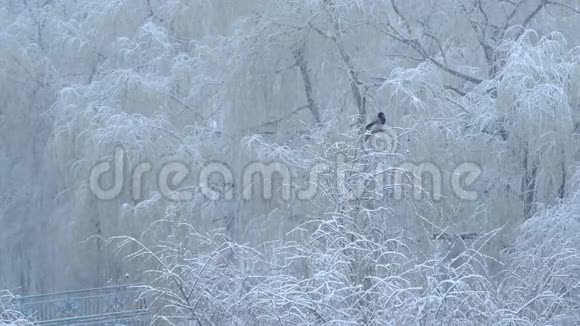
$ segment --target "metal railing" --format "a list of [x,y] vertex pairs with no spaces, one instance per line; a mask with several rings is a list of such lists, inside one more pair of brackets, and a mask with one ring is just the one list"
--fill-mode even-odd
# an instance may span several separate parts
[[107,287],[38,295],[22,297],[18,297],[16,301],[21,311],[33,319],[35,325],[53,326],[82,325],[105,326],[115,326],[119,325],[130,326],[145,326],[151,324],[151,317],[148,312],[147,304],[144,299],[138,299],[138,294],[141,289],[141,285],[121,285]]

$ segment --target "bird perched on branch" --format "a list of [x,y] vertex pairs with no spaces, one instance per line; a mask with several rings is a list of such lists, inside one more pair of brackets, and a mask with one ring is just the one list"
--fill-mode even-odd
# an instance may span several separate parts
[[384,125],[386,124],[386,120],[385,116],[383,112],[379,112],[376,119],[365,127],[366,130],[371,132],[372,133],[383,129]]

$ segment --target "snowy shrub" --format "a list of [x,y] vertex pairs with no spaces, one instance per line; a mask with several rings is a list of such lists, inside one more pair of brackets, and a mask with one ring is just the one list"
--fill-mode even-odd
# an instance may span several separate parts
[[5,326],[24,326],[33,325],[31,321],[22,313],[18,310],[15,304],[15,298],[10,292],[6,291],[0,291],[0,325]]

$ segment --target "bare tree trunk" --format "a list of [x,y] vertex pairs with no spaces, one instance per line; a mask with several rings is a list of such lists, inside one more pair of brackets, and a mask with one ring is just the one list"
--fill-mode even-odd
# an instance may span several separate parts
[[528,145],[525,146],[524,153],[523,161],[524,173],[522,185],[522,198],[524,206],[523,216],[525,220],[531,218],[533,213],[533,206],[535,198],[537,170],[537,165],[533,163],[529,156],[529,152]]
[[350,80],[350,86],[353,97],[358,110],[358,117],[357,121],[359,125],[364,127],[366,116],[366,99],[360,88],[364,84],[359,78],[358,73],[355,68],[350,55],[346,50],[342,41],[341,32],[342,29],[340,25],[339,20],[335,15],[331,6],[333,6],[333,1],[325,1],[328,9],[328,14],[333,24],[335,34],[332,38],[338,49],[341,57],[346,66],[348,75]]
[[304,56],[304,45],[293,51],[293,55],[300,70],[304,85],[306,98],[308,105],[308,107],[314,117],[316,123],[321,123],[321,118],[319,109],[313,97],[312,84],[309,72],[306,63]]
[[558,191],[558,198],[560,199],[564,199],[566,195],[567,172],[566,161],[565,152],[563,148],[562,150],[562,157],[561,166],[562,178],[559,190]]

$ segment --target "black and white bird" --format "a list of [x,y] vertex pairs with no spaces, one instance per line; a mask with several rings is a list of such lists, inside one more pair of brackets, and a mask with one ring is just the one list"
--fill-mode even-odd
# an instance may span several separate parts
[[385,116],[383,112],[379,112],[376,119],[365,127],[366,130],[372,133],[382,130],[383,130],[384,125],[386,124],[386,120]]

